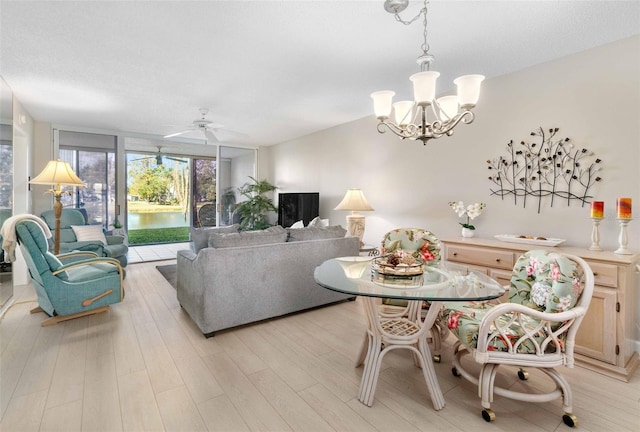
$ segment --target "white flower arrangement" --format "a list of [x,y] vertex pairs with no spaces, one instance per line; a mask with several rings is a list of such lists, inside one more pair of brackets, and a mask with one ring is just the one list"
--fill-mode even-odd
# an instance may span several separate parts
[[470,221],[481,215],[486,205],[485,203],[477,203],[471,204],[465,207],[464,203],[461,201],[456,202],[450,202],[449,205],[458,215],[460,218],[466,215],[467,219],[467,223],[459,223],[463,227],[471,230],[475,230],[475,226],[470,223]]

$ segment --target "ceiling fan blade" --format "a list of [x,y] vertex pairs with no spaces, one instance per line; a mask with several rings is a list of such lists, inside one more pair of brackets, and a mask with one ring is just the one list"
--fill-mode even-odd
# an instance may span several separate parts
[[194,130],[195,129],[191,128],[186,130],[172,134],[167,135],[162,138],[169,138],[177,136],[190,132]]
[[148,157],[144,157],[130,160],[130,162],[144,160],[152,158],[154,158],[154,156],[146,156]]
[[182,163],[187,163],[187,160],[180,159],[172,157],[166,156],[164,157],[167,159],[168,159]]
[[213,132],[207,129],[203,129],[203,131],[207,141],[207,143],[216,143],[220,141],[218,139]]

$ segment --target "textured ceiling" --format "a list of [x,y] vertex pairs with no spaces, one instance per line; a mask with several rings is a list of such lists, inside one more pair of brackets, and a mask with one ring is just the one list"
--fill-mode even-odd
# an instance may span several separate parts
[[[383,10],[383,1],[49,1],[0,1],[0,73],[35,120],[88,128],[163,136],[185,129],[199,116],[198,107],[210,107],[208,118],[244,135],[219,132],[224,142],[254,145],[275,144],[373,114],[369,93],[386,88],[395,90],[400,98],[412,98],[408,76],[418,70],[414,60],[420,52],[422,29],[420,22],[405,27]],[[450,91],[454,77],[469,73],[481,73],[490,78],[640,33],[640,1],[436,1],[429,2],[429,42],[436,61],[431,70],[439,70],[438,93]],[[405,19],[415,15],[423,3],[414,1],[402,15]]]

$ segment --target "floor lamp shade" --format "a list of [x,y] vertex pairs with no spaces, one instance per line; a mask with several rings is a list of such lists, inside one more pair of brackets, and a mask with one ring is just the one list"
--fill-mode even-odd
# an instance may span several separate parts
[[57,256],[59,252],[60,242],[60,219],[62,212],[62,208],[61,197],[63,193],[62,186],[69,186],[84,187],[85,185],[80,178],[79,179],[67,161],[55,160],[49,161],[41,173],[29,182],[30,184],[47,185],[54,186],[48,191],[54,195],[55,201],[53,210],[56,222],[55,229],[54,252]]
[[350,236],[359,237],[361,247],[364,244],[362,240],[365,228],[365,217],[358,212],[363,211],[372,211],[374,210],[366,199],[361,189],[349,189],[342,200],[334,210],[344,210],[353,212],[347,216],[347,230]]

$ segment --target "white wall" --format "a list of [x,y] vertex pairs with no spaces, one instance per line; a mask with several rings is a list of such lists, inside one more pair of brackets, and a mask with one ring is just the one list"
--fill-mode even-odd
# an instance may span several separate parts
[[[460,236],[459,220],[448,205],[449,201],[486,202],[486,212],[474,221],[478,236],[491,237],[497,234],[524,234],[567,239],[567,246],[586,247],[590,246],[591,224],[588,207],[574,201],[570,206],[558,201],[551,208],[545,200],[539,214],[536,206],[530,200],[525,208],[509,199],[490,195],[491,185],[486,160],[503,155],[508,141],[518,142],[530,139],[529,133],[539,127],[560,129],[559,133],[570,138],[575,146],[588,148],[602,159],[602,180],[591,189],[595,199],[605,201],[605,218],[600,225],[601,245],[608,251],[616,250],[619,229],[615,219],[615,198],[623,196],[633,197],[635,219],[629,226],[629,248],[640,251],[640,35],[484,82],[474,124],[457,126],[454,136],[429,142],[425,148],[420,142],[400,141],[390,133],[378,134],[374,115],[272,147],[268,150],[270,181],[279,187],[277,192],[320,191],[320,216],[330,218],[332,224],[346,225],[346,213],[333,210],[348,188],[361,187],[375,211],[367,214],[364,243],[377,244],[387,230],[404,226],[426,227],[441,237]],[[637,296],[636,332],[640,335],[640,296]],[[398,86],[402,85],[406,77],[398,77]],[[635,345],[640,352],[640,340]]]
[[[268,151],[270,180],[279,187],[278,192],[319,191],[321,216],[330,218],[332,223],[345,225],[346,212],[333,211],[348,187],[361,187],[375,211],[367,214],[366,243],[376,243],[388,229],[403,226],[427,227],[441,237],[458,236],[460,231],[459,220],[448,205],[448,201],[484,202],[488,205],[484,214],[474,221],[478,236],[491,237],[496,234],[526,234],[568,239],[566,245],[585,247],[590,245],[591,224],[588,205],[555,201],[553,208],[544,200],[540,213],[530,199],[525,208],[509,199],[490,195],[491,185],[486,160],[504,155],[507,141],[528,140],[530,132],[541,126],[547,128],[556,127],[578,147],[586,147],[602,159],[602,180],[590,190],[596,199],[605,201],[605,219],[601,224],[601,245],[609,251],[617,247],[618,226],[615,220],[615,198],[622,196],[633,197],[636,216],[640,214],[640,35],[514,73],[485,81],[474,124],[457,126],[454,136],[431,141],[425,147],[419,142],[398,140],[392,133],[378,134],[374,115],[272,147]],[[629,246],[640,251],[640,225],[634,221],[629,226]],[[398,85],[402,85],[404,77],[398,77]]]

